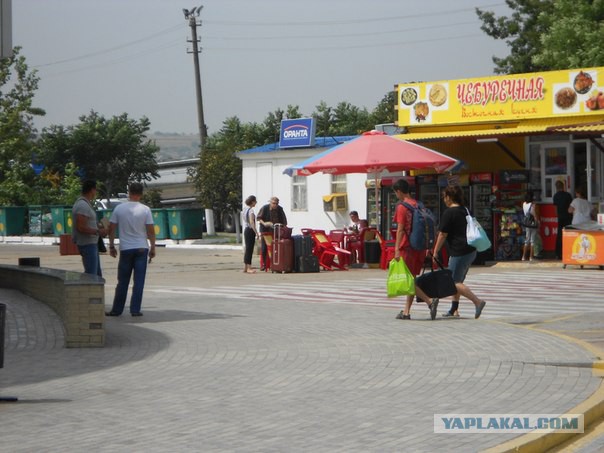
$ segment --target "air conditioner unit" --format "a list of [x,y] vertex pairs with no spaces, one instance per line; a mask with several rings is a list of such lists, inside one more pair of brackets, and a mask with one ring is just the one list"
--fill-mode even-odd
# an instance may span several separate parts
[[347,193],[335,193],[323,196],[324,210],[325,212],[344,211],[348,210],[347,199]]

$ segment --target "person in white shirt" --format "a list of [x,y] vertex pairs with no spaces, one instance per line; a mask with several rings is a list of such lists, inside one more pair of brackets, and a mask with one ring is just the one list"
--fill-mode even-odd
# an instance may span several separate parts
[[155,232],[152,214],[150,208],[140,202],[143,194],[143,184],[135,182],[129,185],[129,202],[118,205],[114,210],[110,218],[109,236],[110,244],[110,255],[115,258],[118,254],[114,244],[117,227],[119,227],[120,253],[118,268],[118,279],[111,311],[106,313],[107,316],[120,316],[124,309],[129,285],[132,274],[134,274],[133,288],[130,303],[130,312],[132,316],[142,316],[141,305],[148,261],[155,257]]
[[581,188],[577,188],[575,191],[576,197],[571,203],[568,212],[573,215],[572,221],[572,225],[578,224],[591,221],[591,215],[592,207],[590,203],[586,200],[586,192]]

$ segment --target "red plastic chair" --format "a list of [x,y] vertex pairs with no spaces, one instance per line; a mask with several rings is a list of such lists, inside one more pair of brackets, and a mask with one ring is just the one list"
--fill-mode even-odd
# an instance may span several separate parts
[[352,258],[352,252],[347,247],[346,240],[346,235],[345,231],[341,229],[331,230],[329,234],[329,238],[332,243],[336,248],[340,248],[346,250],[351,253],[347,256],[341,258],[344,259],[348,260],[342,264],[350,265]]
[[380,262],[380,268],[385,270],[388,269],[389,263],[394,257],[395,253],[395,240],[384,240],[382,236],[378,232],[376,236],[380,244],[381,251]]
[[302,235],[307,236],[311,236],[313,229],[311,228],[301,228],[301,231]]
[[346,263],[348,263],[350,259],[350,252],[339,247],[334,246],[325,233],[315,229],[312,234],[315,247],[313,253],[318,257],[320,266],[327,270],[333,270],[333,267],[343,270],[347,270]]

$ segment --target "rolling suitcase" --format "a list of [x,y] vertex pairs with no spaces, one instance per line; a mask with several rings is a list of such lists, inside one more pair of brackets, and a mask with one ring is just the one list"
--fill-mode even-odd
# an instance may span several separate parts
[[307,256],[301,256],[297,258],[297,262],[298,272],[303,273],[319,272],[320,270],[318,257],[314,255]]
[[[294,263],[294,251],[293,242],[291,238],[291,229],[277,223],[274,227],[274,235],[272,255],[272,261],[271,268],[272,272],[288,273],[293,271]],[[287,240],[283,236],[288,236]]]
[[307,257],[312,255],[312,251],[313,245],[312,237],[308,236],[298,235],[292,236],[294,248],[294,272],[300,272],[300,257]]

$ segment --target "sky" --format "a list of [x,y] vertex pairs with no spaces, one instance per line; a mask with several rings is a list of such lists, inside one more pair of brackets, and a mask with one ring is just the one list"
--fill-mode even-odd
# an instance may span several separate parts
[[198,33],[202,50],[200,57],[204,117],[209,133],[217,132],[227,118],[236,116],[244,122],[262,122],[269,112],[295,105],[308,117],[322,100],[332,107],[343,101],[371,111],[395,84],[416,81],[449,80],[493,75],[492,56],[504,57],[510,53],[504,42],[494,40],[482,32],[474,8],[479,7],[505,16],[509,12],[503,0],[307,0],[303,2],[287,0],[191,0],[13,0],[13,45],[20,45],[30,67],[36,69],[40,80],[34,104],[46,111],[46,116],[35,121],[38,129],[54,124],[73,125],[92,110],[109,117],[126,112],[131,118],[149,117],[152,132],[175,133],[198,133],[194,64],[190,41],[191,31],[181,9],[202,5]]

